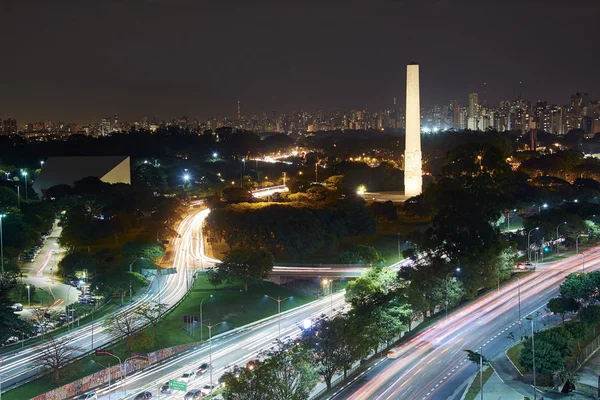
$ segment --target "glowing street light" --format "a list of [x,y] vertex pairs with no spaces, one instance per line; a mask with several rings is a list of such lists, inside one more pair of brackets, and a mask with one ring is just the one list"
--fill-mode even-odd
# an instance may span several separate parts
[[363,195],[365,194],[366,190],[366,189],[365,185],[360,185],[357,189],[357,194],[362,196]]
[[25,190],[26,200],[28,199],[27,182],[27,175],[28,175],[26,171],[22,171],[21,173],[24,178],[25,182]]
[[530,264],[531,260],[530,241],[530,237],[531,233],[535,230],[539,230],[539,227],[537,227],[535,228],[530,230],[528,234],[528,261]]
[[446,276],[445,285],[446,283],[446,289],[445,298],[446,296],[445,303],[445,312],[446,314],[445,319],[449,318],[448,317],[448,306],[449,302],[448,295],[448,280],[450,279],[450,275],[454,273],[455,272],[460,272],[462,268],[458,267],[453,271],[449,272]]
[[213,152],[212,155],[213,158],[217,158],[218,157],[218,153],[217,152]]

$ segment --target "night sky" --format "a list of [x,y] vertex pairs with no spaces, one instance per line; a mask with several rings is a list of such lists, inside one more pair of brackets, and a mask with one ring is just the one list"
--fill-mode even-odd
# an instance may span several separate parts
[[235,117],[237,99],[242,102],[242,114],[277,111],[366,108],[375,110],[390,106],[395,95],[404,104],[405,66],[413,58],[421,64],[421,97],[423,106],[446,103],[453,98],[468,104],[468,93],[476,91],[491,104],[518,96],[520,80],[524,97],[534,101],[540,99],[555,103],[567,103],[571,92],[584,91],[593,99],[600,98],[600,55],[598,44],[600,29],[600,0],[511,0],[503,1],[439,0],[252,1],[202,0],[0,0],[0,117],[14,116],[21,121],[55,120],[99,123],[100,117],[116,113],[129,120],[157,114],[160,118],[226,116]]

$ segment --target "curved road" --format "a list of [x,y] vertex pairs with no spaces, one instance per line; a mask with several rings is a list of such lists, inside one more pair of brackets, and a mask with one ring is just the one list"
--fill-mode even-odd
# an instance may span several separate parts
[[[149,302],[159,302],[171,306],[178,302],[185,294],[192,281],[192,272],[189,267],[193,260],[193,256],[184,250],[188,248],[192,248],[198,233],[201,229],[199,224],[203,219],[201,213],[196,213],[185,218],[179,225],[177,230],[180,235],[173,243],[176,253],[174,257],[173,267],[177,269],[177,274],[163,276],[150,286],[150,290],[135,303],[127,306],[112,315],[131,312],[136,308]],[[1,372],[2,389],[6,388],[37,374],[39,369],[31,364],[38,353],[46,344],[41,344],[24,348],[15,351],[3,357]],[[60,336],[67,339],[70,345],[80,349],[75,355],[80,355],[92,350],[92,341],[94,349],[103,347],[112,340],[102,325],[107,316],[96,321]]]
[[[482,351],[484,356],[489,359],[502,352],[519,340],[519,288],[520,292],[522,329],[524,335],[531,335],[531,323],[524,318],[533,312],[536,331],[559,321],[560,317],[549,314],[545,309],[548,300],[559,295],[558,289],[567,274],[580,272],[583,268],[581,255],[547,265],[541,269],[504,287],[500,291],[489,294],[456,311],[446,320],[442,320],[417,335],[395,350],[399,356],[396,360],[386,359],[337,393],[332,399],[371,400],[412,399],[460,399],[466,387],[466,383],[476,372],[478,367],[467,359],[465,350]],[[585,271],[600,269],[600,248],[594,248],[585,255]],[[533,399],[533,388],[530,395]]]

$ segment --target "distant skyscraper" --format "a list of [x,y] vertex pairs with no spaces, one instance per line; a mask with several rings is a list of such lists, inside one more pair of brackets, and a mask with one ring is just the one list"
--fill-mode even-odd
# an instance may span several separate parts
[[241,118],[241,107],[240,102],[238,99],[237,106],[237,119],[240,120]]
[[6,135],[10,135],[17,134],[18,132],[18,128],[16,119],[12,118],[9,118],[5,120],[4,121],[0,120],[0,133]]
[[411,197],[421,194],[422,190],[422,166],[420,112],[419,65],[414,61],[407,65],[406,104],[405,160],[404,177],[405,195]]
[[101,135],[107,135],[111,133],[111,123],[110,118],[106,117],[101,119],[101,124],[100,128],[101,132]]
[[468,118],[477,118],[479,110],[479,106],[478,95],[477,93],[471,93],[469,96],[469,101]]

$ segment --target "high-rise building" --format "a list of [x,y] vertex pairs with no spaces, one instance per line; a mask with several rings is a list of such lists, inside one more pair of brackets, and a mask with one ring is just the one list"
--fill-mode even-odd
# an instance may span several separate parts
[[17,134],[18,132],[18,128],[16,119],[12,118],[8,118],[2,121],[0,119],[0,133],[4,135],[10,135]]
[[101,135],[108,135],[112,132],[111,129],[111,122],[110,118],[106,117],[107,118],[102,118],[101,121],[100,129]]
[[479,113],[479,107],[478,94],[476,93],[471,93],[469,96],[469,101],[468,118],[477,118]]
[[404,179],[405,195],[411,197],[421,194],[422,190],[422,164],[421,141],[420,93],[419,84],[419,65],[413,61],[407,67],[406,101],[405,158]]

